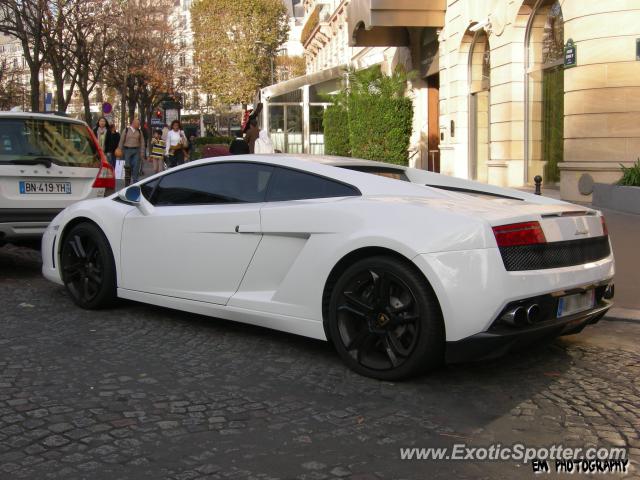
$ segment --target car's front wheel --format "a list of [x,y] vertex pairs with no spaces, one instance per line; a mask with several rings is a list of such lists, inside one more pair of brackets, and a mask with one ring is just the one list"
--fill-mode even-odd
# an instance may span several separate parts
[[106,237],[98,227],[90,223],[82,223],[73,227],[65,236],[61,251],[60,265],[62,278],[66,288],[75,303],[79,306],[86,309],[97,309],[106,307],[112,304],[116,297],[116,277],[115,266],[112,253]]
[[444,328],[441,314],[435,295],[422,276],[410,263],[391,257],[380,256],[363,259],[349,266],[336,282],[331,295],[328,323],[331,338],[339,354],[352,369],[363,375],[383,380],[398,380],[419,374],[442,364],[444,348]]

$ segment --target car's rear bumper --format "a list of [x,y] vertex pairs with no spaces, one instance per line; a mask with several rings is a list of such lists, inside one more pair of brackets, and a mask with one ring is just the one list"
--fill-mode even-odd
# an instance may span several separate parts
[[43,234],[48,225],[63,209],[0,209],[0,243],[39,239]]
[[447,342],[445,356],[447,363],[457,363],[474,360],[481,360],[499,357],[510,351],[516,351],[531,344],[551,339],[558,336],[579,333],[585,326],[598,322],[606,313],[613,304],[609,301],[602,299],[595,308],[566,317],[557,319],[549,318],[539,323],[522,328],[504,329],[482,332],[457,341]]

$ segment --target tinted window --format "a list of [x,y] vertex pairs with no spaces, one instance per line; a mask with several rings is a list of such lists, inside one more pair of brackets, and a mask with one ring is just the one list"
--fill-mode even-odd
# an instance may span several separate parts
[[222,163],[199,166],[178,171],[163,176],[154,195],[154,204],[159,205],[219,204],[224,203],[252,203],[264,201],[267,188],[273,167],[266,165],[247,163]]
[[147,182],[141,185],[141,191],[143,196],[149,201],[151,201],[154,190],[159,183],[161,179],[161,177],[153,180],[149,182]]
[[328,179],[294,170],[276,168],[269,189],[267,201],[280,201],[306,199],[335,197],[350,196],[355,196],[359,195],[359,191],[353,187]]
[[0,164],[23,160],[32,160],[41,157],[46,157],[56,164],[62,166],[75,166],[96,168],[100,166],[100,157],[92,140],[88,129],[85,125],[52,120],[14,118],[16,119],[0,119]]

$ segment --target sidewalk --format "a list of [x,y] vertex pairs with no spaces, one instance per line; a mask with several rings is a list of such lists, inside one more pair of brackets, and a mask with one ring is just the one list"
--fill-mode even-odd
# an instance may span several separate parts
[[[640,216],[606,209],[599,209],[604,214],[608,229],[616,262],[614,307],[610,310],[607,316],[609,318],[628,319],[640,321]],[[546,196],[559,199],[559,190],[543,189],[542,193]],[[594,208],[589,202],[584,205]],[[530,193],[532,189],[521,189]]]

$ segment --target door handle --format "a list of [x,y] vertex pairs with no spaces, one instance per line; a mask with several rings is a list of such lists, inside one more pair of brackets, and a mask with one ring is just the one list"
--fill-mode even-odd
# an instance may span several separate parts
[[257,234],[261,233],[261,229],[260,225],[254,224],[246,224],[242,225],[236,225],[235,230],[236,233],[242,233]]

